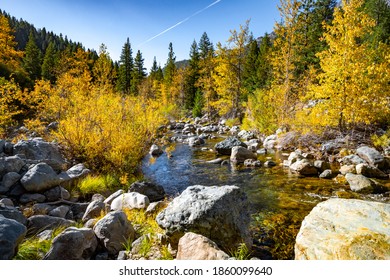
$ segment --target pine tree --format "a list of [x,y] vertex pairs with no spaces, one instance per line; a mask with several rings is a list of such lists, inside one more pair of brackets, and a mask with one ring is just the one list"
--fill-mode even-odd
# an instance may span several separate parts
[[262,89],[266,88],[269,84],[271,80],[272,76],[272,71],[271,67],[270,60],[272,49],[272,44],[270,36],[266,33],[265,34],[262,38],[260,43],[256,66],[257,66],[257,72],[256,70],[257,78],[257,86]]
[[365,11],[375,20],[376,24],[374,31],[369,37],[369,39],[372,43],[374,48],[377,47],[379,42],[390,44],[390,2],[387,0],[365,0]]
[[189,63],[185,79],[185,85],[184,89],[185,99],[185,108],[188,109],[192,109],[194,105],[195,97],[195,95],[198,90],[197,84],[199,77],[199,68],[200,58],[196,41],[194,40],[191,46]]
[[122,52],[120,57],[119,66],[119,71],[118,75],[117,86],[118,90],[122,92],[122,93],[129,94],[131,90],[131,86],[132,76],[134,65],[134,61],[133,61],[131,45],[128,37],[127,40],[122,49]]
[[53,42],[50,42],[46,50],[46,52],[43,61],[42,68],[42,72],[41,74],[43,78],[53,83],[55,82],[56,78],[55,72],[56,64],[56,51]]
[[198,47],[200,59],[203,60],[210,56],[211,53],[214,53],[214,47],[212,43],[210,41],[206,32],[204,32],[201,37],[199,41]]
[[145,71],[146,69],[144,66],[144,60],[140,51],[139,49],[134,60],[134,65],[133,72],[132,77],[133,75],[132,84],[132,92],[136,94],[138,94],[138,88],[141,83],[143,80],[147,75]]
[[259,59],[258,59],[260,52],[259,46],[257,41],[252,38],[251,37],[248,49],[248,53],[245,58],[244,64],[243,77],[243,83],[245,88],[248,93],[253,93],[255,89],[259,88],[259,81],[257,73],[259,66]]
[[152,80],[162,81],[163,79],[163,72],[160,65],[159,67],[156,60],[156,57],[154,57],[153,63],[150,71],[150,75],[149,75]]
[[172,84],[172,82],[175,75],[177,69],[176,68],[175,61],[176,63],[176,57],[174,53],[173,48],[172,42],[170,42],[169,46],[169,50],[168,57],[164,70],[164,77],[165,83],[169,88]]

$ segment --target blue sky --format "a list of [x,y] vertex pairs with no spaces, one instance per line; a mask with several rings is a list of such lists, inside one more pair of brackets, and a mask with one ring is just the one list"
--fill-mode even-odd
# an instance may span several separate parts
[[87,48],[98,50],[101,43],[106,44],[112,60],[118,60],[123,46],[128,36],[132,47],[134,56],[139,48],[145,60],[145,66],[150,69],[154,56],[163,67],[167,58],[169,41],[173,43],[173,48],[178,61],[188,58],[190,47],[194,39],[198,42],[204,31],[208,34],[209,38],[214,44],[218,42],[225,43],[230,35],[230,30],[239,28],[240,24],[244,24],[247,19],[251,19],[250,28],[255,37],[271,32],[275,23],[280,18],[277,8],[279,0],[110,0],[0,0],[0,9],[4,10],[17,18],[22,18],[32,24],[37,28],[45,28],[58,34],[61,33],[76,42],[80,42]]

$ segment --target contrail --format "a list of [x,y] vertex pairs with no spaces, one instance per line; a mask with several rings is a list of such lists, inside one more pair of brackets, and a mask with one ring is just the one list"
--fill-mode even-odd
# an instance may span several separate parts
[[199,10],[188,17],[180,21],[172,26],[168,28],[156,35],[148,39],[137,46],[138,47],[139,47],[145,44],[162,35],[174,28],[187,21],[193,17],[199,14],[213,6],[218,3],[222,1],[223,0],[216,0],[216,1],[212,3],[204,8],[200,10]]

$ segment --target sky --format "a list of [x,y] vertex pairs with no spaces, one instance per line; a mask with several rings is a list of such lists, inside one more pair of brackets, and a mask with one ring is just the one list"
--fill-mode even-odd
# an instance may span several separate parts
[[73,41],[82,43],[84,47],[98,51],[101,44],[105,44],[111,57],[115,61],[119,60],[124,43],[129,37],[134,56],[139,49],[144,59],[145,66],[149,72],[154,56],[161,67],[165,65],[168,55],[168,45],[172,42],[177,61],[188,59],[191,45],[194,40],[198,42],[204,31],[215,46],[218,41],[225,45],[230,35],[230,30],[239,30],[240,25],[244,25],[246,20],[250,19],[249,28],[256,38],[272,31],[275,24],[280,18],[277,6],[280,0],[109,0],[0,0],[0,8],[18,19],[22,18],[32,24],[38,29],[45,27],[47,31],[52,31],[57,34],[61,33]]

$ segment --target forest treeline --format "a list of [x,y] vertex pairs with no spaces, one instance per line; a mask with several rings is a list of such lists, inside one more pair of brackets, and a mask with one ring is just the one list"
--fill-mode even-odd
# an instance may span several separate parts
[[224,42],[212,43],[206,32],[190,45],[188,62],[182,67],[178,68],[172,42],[168,47],[168,59],[163,67],[154,59],[152,68],[147,72],[141,50],[133,51],[129,37],[125,41],[119,61],[113,62],[103,43],[98,52],[85,49],[82,45],[42,29],[38,30],[24,21],[16,19],[3,12],[0,19],[0,133],[6,135],[9,127],[20,125],[42,132],[49,123],[58,122],[58,128],[49,135],[65,145],[72,156],[104,171],[114,170],[133,172],[158,127],[171,114],[222,116],[235,120],[247,129],[255,129],[261,133],[268,134],[283,126],[293,130],[322,132],[326,127],[336,127],[343,132],[357,125],[377,125],[387,129],[390,113],[390,8],[388,0],[280,0],[279,7],[281,21],[276,23],[273,32],[257,38],[251,33],[249,20],[236,29],[231,30],[231,36]]

